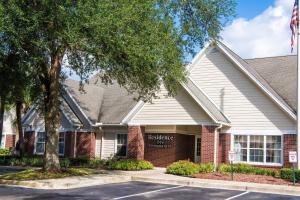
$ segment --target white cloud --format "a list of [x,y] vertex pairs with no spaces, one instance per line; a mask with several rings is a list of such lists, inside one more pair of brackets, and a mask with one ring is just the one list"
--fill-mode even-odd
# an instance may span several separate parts
[[291,49],[290,46],[290,40],[291,32],[289,27],[293,4],[294,0],[276,0],[275,4],[269,7],[263,12],[254,18],[249,20],[242,18],[238,18],[234,20],[231,24],[224,28],[223,32],[221,34],[224,43],[226,44],[243,58],[263,57],[270,56],[285,55],[290,54]]

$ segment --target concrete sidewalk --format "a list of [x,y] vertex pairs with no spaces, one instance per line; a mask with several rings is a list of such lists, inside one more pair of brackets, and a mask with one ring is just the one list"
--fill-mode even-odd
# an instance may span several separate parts
[[84,187],[105,184],[126,182],[131,181],[135,181],[148,182],[162,184],[178,185],[198,187],[209,188],[213,188],[235,190],[255,192],[271,193],[278,194],[293,195],[300,196],[300,187],[279,185],[263,184],[229,181],[213,180],[205,179],[201,179],[186,177],[177,176],[168,174],[165,174],[165,168],[156,168],[152,170],[142,171],[107,171],[106,170],[107,174],[96,175],[92,175],[77,177],[71,177],[59,179],[38,180],[32,181],[18,181],[0,180],[0,184],[11,185],[16,185],[30,188],[49,189],[64,189]]

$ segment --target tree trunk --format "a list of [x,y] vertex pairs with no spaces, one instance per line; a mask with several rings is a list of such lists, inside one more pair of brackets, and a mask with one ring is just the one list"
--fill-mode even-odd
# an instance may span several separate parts
[[0,148],[1,146],[2,141],[3,127],[4,116],[5,106],[5,98],[6,97],[2,96],[0,98]]
[[20,157],[23,157],[24,153],[24,137],[23,133],[21,117],[22,107],[22,101],[20,100],[16,100],[15,104],[16,106],[16,111],[17,125],[17,129],[19,141],[19,149]]
[[51,56],[51,67],[48,74],[48,79],[47,83],[44,88],[46,93],[44,97],[44,103],[45,111],[44,115],[45,125],[46,139],[45,143],[44,166],[44,171],[60,172],[60,165],[59,160],[58,149],[59,131],[58,131],[60,124],[60,118],[59,105],[60,107],[59,98],[59,81],[61,69],[61,63],[63,56],[63,52],[58,51]]

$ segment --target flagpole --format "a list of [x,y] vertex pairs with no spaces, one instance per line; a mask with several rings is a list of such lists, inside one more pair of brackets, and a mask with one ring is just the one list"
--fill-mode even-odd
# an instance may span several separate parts
[[[300,50],[299,46],[300,36],[299,38],[300,34],[299,25],[297,25],[297,160],[298,160],[297,164],[297,168],[300,169],[300,121],[299,117],[300,109],[300,99],[299,101],[300,93],[300,69],[299,71],[300,61],[299,56]],[[299,16],[300,10],[299,3],[298,1],[297,10],[298,8],[297,19],[297,24],[299,24]]]

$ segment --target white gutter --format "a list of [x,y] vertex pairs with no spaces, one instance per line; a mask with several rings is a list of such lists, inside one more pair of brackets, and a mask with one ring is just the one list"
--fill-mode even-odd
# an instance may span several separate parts
[[116,124],[106,124],[100,123],[96,123],[92,126],[94,127],[98,127],[109,126],[122,126],[127,125],[122,123]]
[[218,135],[218,130],[222,128],[223,125],[221,123],[219,126],[215,128],[214,133],[214,170],[215,172],[218,164],[217,155],[218,145],[217,147],[219,137],[217,137]]

